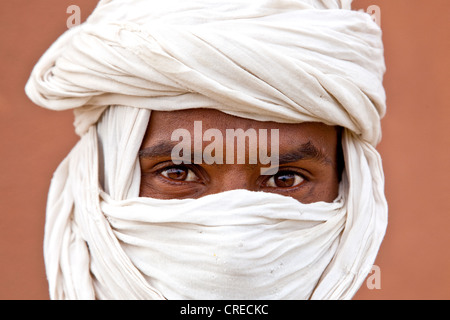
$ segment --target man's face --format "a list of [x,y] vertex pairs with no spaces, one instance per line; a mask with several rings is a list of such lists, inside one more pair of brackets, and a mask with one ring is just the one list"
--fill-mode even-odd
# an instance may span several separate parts
[[[140,150],[141,179],[140,196],[162,199],[173,199],[196,198],[235,189],[270,192],[292,197],[303,203],[310,203],[320,201],[332,202],[338,196],[339,176],[338,161],[340,148],[338,128],[319,123],[284,124],[273,122],[264,122],[236,117],[211,109],[191,109],[170,112],[152,111],[150,122]],[[182,128],[190,137],[189,144],[191,148],[182,150],[183,156],[190,149],[192,153],[191,163],[175,164],[172,150],[181,142],[177,138],[174,142],[171,134]],[[257,145],[251,145],[250,139],[242,146],[235,140],[226,139],[230,129],[241,129],[245,132],[250,129],[257,134]],[[269,165],[258,157],[260,149],[267,147],[264,154],[277,156],[278,173],[268,175],[262,173]],[[193,161],[199,156],[210,154],[216,159],[223,159],[222,163],[217,162]],[[245,148],[245,159],[237,160],[239,147]],[[263,133],[267,135],[267,143],[260,139]],[[256,147],[257,153],[251,153],[251,147]],[[278,129],[278,136],[274,135],[272,129]],[[256,155],[258,159],[251,159],[251,155]]]

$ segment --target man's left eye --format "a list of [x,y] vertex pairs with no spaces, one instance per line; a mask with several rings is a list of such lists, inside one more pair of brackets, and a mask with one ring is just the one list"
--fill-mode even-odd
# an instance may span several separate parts
[[298,174],[294,172],[290,171],[286,171],[284,172],[282,171],[269,178],[265,184],[266,187],[283,188],[287,188],[296,186],[301,184],[305,179]]
[[190,169],[185,167],[171,167],[160,171],[160,174],[165,177],[172,180],[179,181],[198,181],[199,179],[195,173]]

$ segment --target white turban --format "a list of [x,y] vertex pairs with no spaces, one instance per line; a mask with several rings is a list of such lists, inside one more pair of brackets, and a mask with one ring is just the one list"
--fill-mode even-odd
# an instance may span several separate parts
[[317,122],[344,127],[343,146],[346,167],[341,188],[345,211],[344,226],[340,230],[332,256],[325,270],[306,297],[313,299],[350,299],[359,288],[372,267],[387,227],[387,206],[384,194],[384,179],[380,157],[375,148],[381,137],[380,120],[385,112],[385,94],[382,83],[385,69],[380,29],[366,13],[351,11],[351,0],[263,0],[259,1],[153,0],[102,0],[85,23],[69,30],[60,37],[37,63],[26,86],[26,91],[31,100],[40,106],[56,110],[74,109],[76,131],[82,138],[55,173],[49,194],[45,235],[44,252],[51,297],[57,299],[126,298],[155,299],[165,297],[152,283],[152,278],[140,267],[114,223],[116,209],[147,201],[139,198],[140,169],[137,155],[152,110],[167,111],[194,108],[210,108],[249,119],[290,123]]

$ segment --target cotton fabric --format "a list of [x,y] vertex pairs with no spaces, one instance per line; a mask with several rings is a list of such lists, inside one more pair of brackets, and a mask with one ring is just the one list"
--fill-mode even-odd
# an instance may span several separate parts
[[[59,38],[37,63],[26,86],[27,95],[38,105],[55,110],[75,109],[75,130],[82,138],[55,172],[49,194],[44,252],[51,297],[55,299],[156,299],[167,298],[155,286],[145,267],[136,262],[143,250],[127,250],[127,243],[119,234],[122,227],[114,224],[108,209],[122,211],[121,219],[127,220],[130,215],[122,208],[125,203],[140,204],[143,200],[149,210],[164,207],[170,203],[139,198],[140,169],[137,155],[152,110],[174,110],[194,108],[211,108],[250,119],[295,123],[314,121],[344,127],[343,146],[346,167],[341,188],[345,218],[344,225],[334,243],[333,254],[313,288],[303,299],[350,299],[359,288],[374,262],[387,226],[387,206],[384,194],[384,179],[380,157],[375,147],[381,138],[380,120],[384,115],[386,106],[382,80],[385,69],[380,29],[367,14],[349,10],[351,1],[206,1],[187,1],[111,0],[101,1],[86,23],[69,30]],[[234,193],[238,199],[244,198],[248,191]],[[201,204],[209,199],[190,200]]]
[[242,190],[234,190],[204,197],[199,201],[190,199],[184,200],[163,201],[152,199],[131,199],[114,203],[104,195],[107,200],[102,202],[101,208],[120,242],[125,252],[151,285],[167,299],[305,299],[310,297],[324,271],[332,259],[338,247],[340,235],[345,223],[345,212],[342,197],[332,203],[317,203],[313,205],[303,205],[294,199],[272,194]]

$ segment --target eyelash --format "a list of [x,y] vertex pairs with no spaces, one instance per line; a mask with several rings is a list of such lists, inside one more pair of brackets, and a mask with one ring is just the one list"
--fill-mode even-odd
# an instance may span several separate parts
[[[276,174],[271,176],[267,179],[266,179],[264,183],[265,183],[267,188],[277,188],[288,189],[295,188],[301,185],[306,179],[305,177],[297,172],[295,172],[291,170],[281,170]],[[294,184],[294,185],[286,187],[274,186],[268,186],[269,181],[273,180],[273,181],[276,185],[275,181],[275,177],[278,175],[282,175],[283,174],[294,174],[296,177],[294,182],[297,181],[297,178],[302,180],[295,183]]]
[[200,183],[202,182],[192,181],[175,180],[165,176],[162,173],[171,169],[177,169],[188,170],[194,174],[199,180],[203,180],[203,176],[199,171],[194,165],[174,165],[171,161],[169,164],[165,163],[158,164],[157,167],[160,167],[160,165],[166,165],[162,168],[157,168],[154,174],[161,177],[167,181],[176,184]]
[[[299,187],[300,186],[309,180],[305,175],[300,173],[295,170],[288,168],[280,168],[277,174],[265,178],[262,182],[266,188],[277,188],[287,190]],[[160,176],[167,181],[171,183],[178,184],[201,183],[203,182],[194,181],[176,180],[163,175],[163,172],[176,168],[176,169],[187,170],[190,172],[194,174],[200,181],[203,180],[203,176],[195,165],[175,165],[172,163],[167,166],[157,169],[155,172],[156,175]],[[270,179],[274,179],[276,175],[283,173],[286,174],[293,174],[300,177],[302,180],[298,184],[288,187],[278,187],[266,186],[266,185]]]

